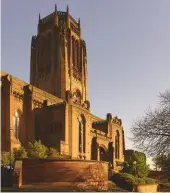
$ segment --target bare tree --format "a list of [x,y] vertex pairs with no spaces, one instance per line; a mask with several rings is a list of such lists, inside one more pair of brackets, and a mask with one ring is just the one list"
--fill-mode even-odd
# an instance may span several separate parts
[[169,106],[170,108],[170,90],[166,90],[168,91],[165,91],[165,93],[160,93],[159,96],[161,100],[162,101],[160,101],[162,105],[164,105],[168,107]]
[[161,93],[159,94],[160,102],[160,104],[158,108],[154,110],[149,109],[145,114],[146,115],[142,118],[135,120],[133,125],[132,126],[131,130],[133,134],[133,138],[132,139],[134,143],[135,146],[149,155],[153,156],[168,153],[170,152],[170,90],[165,91],[167,92]]

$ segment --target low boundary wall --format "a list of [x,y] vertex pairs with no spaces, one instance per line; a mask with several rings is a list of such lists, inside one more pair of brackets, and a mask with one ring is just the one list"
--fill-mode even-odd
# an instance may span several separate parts
[[40,159],[23,159],[21,160],[17,160],[16,162],[16,166],[18,161],[22,162],[20,169],[20,174],[21,174],[19,178],[20,185],[23,184],[43,183],[56,182],[69,182],[73,183],[80,182],[82,181],[84,176],[92,175],[92,173],[95,177],[95,173],[102,172],[103,180],[108,180],[108,162],[104,162],[87,160],[62,160]]

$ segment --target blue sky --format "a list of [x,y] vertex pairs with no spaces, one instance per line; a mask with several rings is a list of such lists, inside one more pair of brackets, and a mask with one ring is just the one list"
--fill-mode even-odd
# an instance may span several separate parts
[[55,3],[57,3],[58,10],[65,11],[68,4],[72,16],[77,20],[80,16],[81,21],[82,35],[87,44],[89,85],[89,97],[91,104],[92,113],[104,118],[109,111],[113,116],[117,116],[122,119],[125,132],[126,142],[126,148],[132,148],[132,142],[126,138],[131,136],[130,128],[135,118],[143,116],[146,109],[150,106],[153,108],[157,106],[158,101],[157,95],[170,87],[170,1],[168,0],[87,0],[31,0],[27,1],[19,0],[2,0],[1,27],[1,69],[29,83],[30,66],[30,46],[31,36],[37,34],[38,13],[43,17],[53,12]]

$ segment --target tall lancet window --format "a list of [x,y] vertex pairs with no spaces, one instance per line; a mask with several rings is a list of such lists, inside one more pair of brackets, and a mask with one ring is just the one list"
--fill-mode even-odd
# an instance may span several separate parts
[[79,52],[80,54],[79,47],[79,41],[77,39],[76,43],[76,47],[77,53],[76,52],[77,56],[76,54],[77,60],[77,64],[78,70],[80,69],[79,65],[80,67],[79,58]]
[[75,57],[74,55],[75,59],[75,65],[77,68],[77,55],[78,51],[77,46],[77,40],[75,40],[75,45],[74,43],[75,48],[74,46],[75,50]]
[[72,63],[74,67],[75,63],[75,45],[74,47],[75,41],[73,35],[72,37]]
[[14,126],[14,135],[17,140],[19,137],[19,130],[20,120],[19,113],[17,110],[14,114],[13,118]]
[[120,136],[118,131],[116,131],[115,140],[115,158],[118,159],[120,158]]
[[85,120],[84,115],[83,117],[82,115],[78,117],[78,122],[79,136],[79,140],[78,145],[79,149],[79,153],[85,153],[85,131],[86,133],[85,128]]

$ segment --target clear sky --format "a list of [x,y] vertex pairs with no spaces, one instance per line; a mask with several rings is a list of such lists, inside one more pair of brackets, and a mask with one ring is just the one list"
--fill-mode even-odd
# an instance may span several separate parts
[[134,118],[143,116],[146,109],[150,106],[154,108],[158,103],[157,94],[170,88],[170,0],[75,0],[31,0],[27,1],[19,0],[2,0],[1,30],[2,39],[1,58],[2,70],[3,70],[29,83],[30,65],[30,48],[31,36],[37,34],[38,13],[43,17],[54,11],[54,6],[56,2],[59,11],[65,11],[68,4],[72,16],[77,20],[80,16],[81,21],[82,35],[87,44],[89,85],[89,97],[91,104],[91,112],[105,119],[108,112],[111,112],[113,116],[117,116],[122,119],[125,132],[126,142],[126,148],[132,148],[132,142],[126,138],[131,136],[130,129]]

